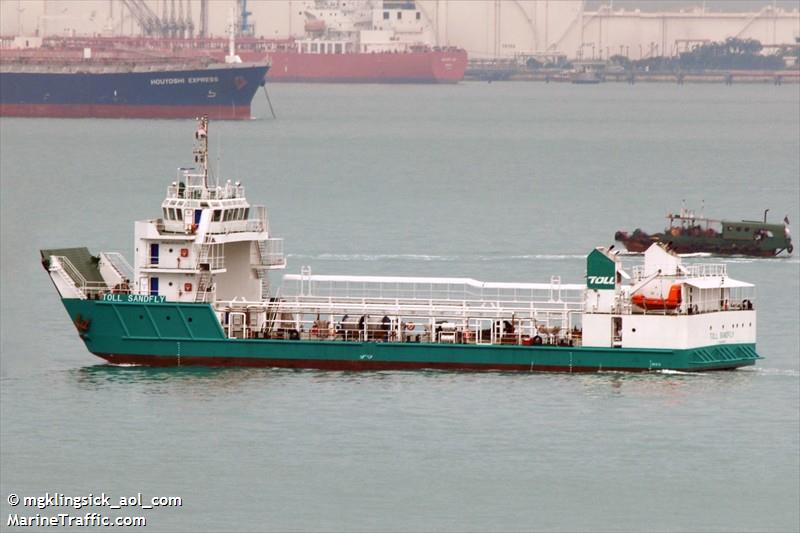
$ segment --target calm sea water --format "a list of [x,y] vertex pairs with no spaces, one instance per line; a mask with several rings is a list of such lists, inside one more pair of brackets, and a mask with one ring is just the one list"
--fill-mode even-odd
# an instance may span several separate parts
[[[370,530],[783,531],[800,530],[800,263],[796,256],[774,259],[725,258],[732,276],[758,284],[759,351],[765,358],[753,369],[693,375],[669,374],[527,375],[412,372],[336,373],[240,369],[146,369],[103,365],[83,348],[38,260],[39,248],[76,245],[131,254],[134,220],[155,215],[177,167],[191,163],[192,121],[42,120],[1,119],[0,124],[0,176],[2,180],[2,350],[0,358],[0,516],[4,528],[10,511],[7,495],[86,494],[182,496],[183,507],[126,513],[148,517],[148,531]],[[665,213],[704,202],[709,215],[760,219],[766,207],[772,220],[800,221],[800,100],[797,86],[605,85],[591,87],[514,83],[464,83],[453,87],[278,85],[269,87],[279,118],[270,120],[261,94],[255,105],[256,121],[212,124],[212,148],[222,175],[245,183],[250,201],[268,205],[274,234],[285,237],[291,272],[310,264],[316,273],[460,275],[489,280],[543,281],[556,274],[566,282],[581,282],[585,254],[598,244],[610,244],[616,229],[660,229]],[[18,513],[54,515],[65,510],[18,508]]]

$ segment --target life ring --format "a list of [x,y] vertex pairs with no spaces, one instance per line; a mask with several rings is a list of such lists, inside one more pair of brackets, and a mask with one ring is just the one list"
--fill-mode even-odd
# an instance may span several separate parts
[[318,337],[319,335],[319,329],[315,324],[310,330],[310,335],[314,337]]
[[411,322],[406,322],[404,327],[407,331],[411,331],[415,329],[416,325],[415,323]]
[[534,345],[541,345],[543,344],[543,340],[541,336],[537,335],[533,337],[532,341]]
[[463,335],[463,339],[466,341],[470,341],[474,339],[475,337],[475,332],[472,330],[466,329],[468,330],[464,330]]

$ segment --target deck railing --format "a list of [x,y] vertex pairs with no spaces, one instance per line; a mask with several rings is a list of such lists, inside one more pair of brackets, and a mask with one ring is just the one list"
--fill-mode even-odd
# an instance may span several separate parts
[[81,296],[88,299],[93,299],[99,297],[99,295],[110,290],[105,282],[88,282],[85,278],[66,256],[51,256],[51,269],[55,268],[65,277],[70,280]]
[[286,266],[286,259],[283,250],[283,238],[270,238],[262,241],[257,241],[257,247],[251,251],[250,264],[257,268],[282,268]]
[[558,317],[520,318],[512,314],[485,314],[481,316],[444,316],[424,310],[403,309],[400,313],[372,308],[369,314],[361,314],[342,310],[332,313],[312,311],[308,306],[298,310],[286,301],[268,303],[258,306],[237,301],[215,303],[216,311],[223,311],[222,317],[238,316],[235,322],[223,320],[222,325],[229,334],[238,338],[272,338],[276,339],[375,342],[423,342],[447,344],[495,344],[528,345],[539,344],[561,346],[578,345],[581,341],[581,329],[572,323],[570,314],[560,313]]
[[179,168],[177,172],[177,177],[176,182],[168,187],[167,192],[167,198],[206,199],[220,199],[243,198],[245,194],[244,187],[237,183],[226,182],[224,185],[210,186],[207,187],[204,183],[205,179],[203,174],[194,172],[196,169]]
[[[680,266],[682,276],[691,277],[727,277],[727,264],[696,263],[697,264],[685,265]],[[645,272],[645,265],[635,265],[632,270],[634,281],[640,281],[649,276]]]

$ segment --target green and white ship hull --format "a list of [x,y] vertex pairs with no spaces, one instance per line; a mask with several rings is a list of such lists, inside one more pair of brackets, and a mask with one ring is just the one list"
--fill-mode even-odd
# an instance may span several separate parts
[[337,370],[395,370],[434,369],[484,371],[561,371],[568,372],[680,370],[697,371],[734,368],[754,364],[758,357],[753,343],[727,344],[681,349],[648,349],[544,345],[491,345],[369,341],[237,339],[227,338],[209,304],[108,302],[94,300],[64,299],[63,303],[90,352],[112,363],[160,366],[185,365],[221,366],[256,366]]
[[282,240],[271,236],[265,208],[248,204],[240,183],[209,184],[207,120],[203,119],[197,131],[194,158],[201,169],[180,169],[178,179],[168,187],[160,218],[136,222],[134,267],[118,253],[91,254],[84,248],[41,250],[42,261],[88,351],[113,363],[151,365],[261,366],[347,370],[434,369],[485,371],[564,371],[569,372],[733,369],[756,362],[756,314],[751,284],[728,278],[726,265],[682,265],[680,257],[662,245],[654,244],[644,253],[644,263],[626,272],[618,255],[610,249],[596,248],[587,256],[585,281],[566,285],[555,275],[546,283],[484,282],[468,278],[312,275],[310,267],[303,267],[299,275],[285,275],[279,292],[270,290],[268,272],[286,267]]

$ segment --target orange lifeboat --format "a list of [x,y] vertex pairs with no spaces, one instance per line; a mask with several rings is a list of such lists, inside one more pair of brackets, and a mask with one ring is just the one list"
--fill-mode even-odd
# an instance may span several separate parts
[[312,33],[319,33],[324,32],[326,28],[326,24],[324,20],[316,19],[306,21],[305,26],[305,31]]
[[670,288],[667,298],[649,298],[642,294],[634,294],[631,298],[631,302],[637,306],[646,309],[665,309],[669,310],[676,309],[680,305],[682,300],[681,293],[681,284],[673,284]]

